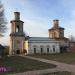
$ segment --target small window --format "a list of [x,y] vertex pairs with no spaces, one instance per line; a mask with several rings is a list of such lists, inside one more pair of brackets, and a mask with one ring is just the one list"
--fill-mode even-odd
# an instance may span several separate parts
[[55,46],[53,46],[53,52],[55,52]]
[[49,53],[49,48],[47,48],[47,53]]
[[34,48],[34,53],[36,53],[36,48]]

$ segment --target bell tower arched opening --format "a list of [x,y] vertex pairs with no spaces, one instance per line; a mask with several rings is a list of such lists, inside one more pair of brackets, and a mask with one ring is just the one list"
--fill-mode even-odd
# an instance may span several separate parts
[[19,26],[16,26],[16,32],[19,32]]

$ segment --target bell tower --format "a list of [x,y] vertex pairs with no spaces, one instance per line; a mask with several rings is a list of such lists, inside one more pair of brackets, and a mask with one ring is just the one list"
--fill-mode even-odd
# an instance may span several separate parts
[[53,20],[53,27],[47,31],[49,31],[49,38],[56,39],[63,39],[64,37],[64,28],[60,27],[59,25],[59,21],[60,20],[57,19]]
[[24,35],[23,28],[23,24],[24,22],[20,20],[20,12],[14,12],[14,18],[11,22],[10,20],[11,24],[11,28],[10,39],[10,52],[9,53],[10,55],[19,54],[23,53],[24,47],[25,33]]

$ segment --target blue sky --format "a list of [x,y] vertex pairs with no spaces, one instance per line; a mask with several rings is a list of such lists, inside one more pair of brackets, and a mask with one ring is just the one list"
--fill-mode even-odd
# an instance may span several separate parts
[[[13,12],[17,11],[21,12],[21,20],[25,21],[24,22],[24,32],[26,32],[29,36],[40,37],[48,37],[48,29],[52,27],[53,26],[52,24],[52,20],[55,19],[59,19],[60,21],[60,26],[64,27],[65,29],[65,36],[68,37],[71,35],[74,35],[75,37],[75,0],[1,0],[4,6],[5,10],[5,15],[8,23],[7,25],[8,29],[5,35],[5,37],[1,38],[2,43],[1,41],[1,43],[6,44],[9,40],[9,35],[11,31],[11,27],[10,20],[12,20],[14,17]],[[6,41],[3,41],[4,40]]]

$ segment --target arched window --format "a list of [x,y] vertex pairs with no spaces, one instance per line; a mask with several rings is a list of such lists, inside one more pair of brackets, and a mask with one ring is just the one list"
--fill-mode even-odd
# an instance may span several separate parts
[[36,48],[34,48],[34,55],[36,52]]
[[34,50],[34,54],[36,54],[37,46],[35,44],[33,47]]
[[47,53],[49,53],[49,48],[47,48]]
[[47,45],[47,53],[49,53],[50,47],[51,46]]
[[43,48],[41,48],[41,53],[43,53]]
[[52,38],[52,33],[51,34],[50,32],[49,37]]
[[57,38],[57,34],[58,33],[54,32],[54,38]]
[[63,38],[64,36],[64,32],[61,31],[60,33],[60,37]]
[[43,46],[40,46],[41,53],[43,53]]

